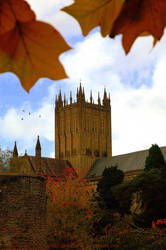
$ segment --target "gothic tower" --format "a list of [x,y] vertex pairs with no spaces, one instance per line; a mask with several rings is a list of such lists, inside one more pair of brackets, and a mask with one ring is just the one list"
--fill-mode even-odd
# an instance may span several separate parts
[[85,177],[95,160],[99,158],[112,156],[111,125],[111,114],[110,97],[108,97],[105,88],[102,103],[101,102],[99,94],[98,95],[98,104],[94,104],[92,95],[91,91],[90,98],[90,102],[86,102],[84,90],[80,84],[79,90],[77,88],[76,102],[72,102],[72,93],[70,93],[70,102],[68,105],[66,98],[62,99],[61,90],[58,95],[60,96],[56,97],[55,106],[55,152],[56,158],[61,159],[68,160],[72,165],[75,169],[78,175]]

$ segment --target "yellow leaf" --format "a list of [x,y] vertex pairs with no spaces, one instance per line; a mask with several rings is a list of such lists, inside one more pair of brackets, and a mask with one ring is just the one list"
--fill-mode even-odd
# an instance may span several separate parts
[[1,0],[0,3],[0,34],[6,33],[15,27],[17,21],[23,22],[27,22],[35,19],[35,15],[33,11],[31,10],[29,5],[28,4],[28,3],[23,0]]
[[67,50],[71,49],[59,33],[50,25],[43,22],[35,21],[24,23],[18,22],[13,30],[0,36],[0,72],[12,72],[16,74],[20,79],[23,88],[27,91],[32,87],[39,78],[45,77],[49,78],[53,80],[59,80],[67,77],[63,67],[59,61],[59,55]]
[[76,0],[73,4],[62,9],[62,10],[71,15],[78,21],[81,27],[84,36],[88,35],[89,32],[94,28],[100,25],[102,37],[107,35],[110,34],[111,29],[114,21],[116,19],[120,12],[122,5],[122,1],[120,0]]

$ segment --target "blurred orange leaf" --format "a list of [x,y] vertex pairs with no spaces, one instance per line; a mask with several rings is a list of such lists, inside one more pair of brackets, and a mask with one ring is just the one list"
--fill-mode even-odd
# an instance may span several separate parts
[[9,31],[15,27],[17,21],[23,22],[27,22],[35,19],[35,13],[31,10],[29,5],[28,4],[28,3],[23,0],[1,0],[0,3],[0,34],[2,34]]
[[148,35],[151,34],[154,38],[155,42],[154,43],[155,46],[156,41],[160,40],[163,34],[164,28],[166,24],[166,1],[160,0],[125,0],[123,7],[120,12],[119,16],[114,23],[114,24],[110,33],[110,37],[113,37],[118,34],[123,34],[123,37],[122,42],[125,52],[127,53],[129,52],[132,45],[138,36],[142,34],[143,33]]
[[43,22],[35,21],[28,22],[17,22],[14,29],[0,36],[0,72],[2,73],[7,71],[15,73],[20,79],[23,88],[28,92],[38,79],[42,77],[46,77],[55,80],[59,80],[67,77],[63,67],[59,61],[58,57],[62,53],[70,49],[70,48],[60,34],[50,25]]
[[73,4],[62,9],[62,10],[71,15],[78,21],[81,27],[84,36],[85,36],[94,28],[98,26],[102,27],[101,28],[101,32],[102,36],[104,36],[109,35],[112,27],[113,23],[119,14],[120,11],[122,6],[123,1],[119,0],[76,0]]

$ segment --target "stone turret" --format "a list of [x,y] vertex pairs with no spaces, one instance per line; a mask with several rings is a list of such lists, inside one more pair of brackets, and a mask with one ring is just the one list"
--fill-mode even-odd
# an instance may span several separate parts
[[37,166],[36,173],[37,175],[40,174],[41,170],[41,147],[39,137],[38,135],[37,139],[36,148],[35,149],[36,153],[35,157],[36,155],[36,168]]
[[72,104],[72,92],[70,90],[70,104]]
[[108,99],[106,90],[104,87],[104,94],[103,99],[102,103],[103,101],[103,106],[110,106],[110,96]]
[[[68,160],[75,169],[78,175],[85,176],[88,172],[93,163],[100,157],[105,157],[106,155],[111,158],[112,154],[111,125],[111,114],[110,97],[104,88],[104,95],[102,99],[100,97],[100,93],[98,93],[98,103],[95,105],[91,89],[90,94],[90,101],[85,101],[85,93],[80,81],[80,83],[76,93],[76,101],[73,102],[72,93],[71,91],[70,94],[69,105],[67,105],[67,101],[63,107],[59,108],[55,108],[55,146],[56,158],[64,160]],[[62,99],[58,98],[58,103]]]
[[85,102],[85,96],[84,89],[82,89],[81,82],[80,83],[79,91],[77,88],[77,102]]
[[92,89],[90,92],[90,102],[92,105],[92,99],[93,101],[92,94]]
[[41,157],[41,147],[39,137],[38,135],[37,139],[36,148],[35,149],[36,153],[36,157]]
[[56,102],[55,100],[56,108],[63,107],[63,103],[62,99],[61,90],[59,92],[58,99],[56,96]]
[[100,96],[98,91],[98,105],[101,105]]
[[66,106],[67,102],[65,94],[64,95],[64,106]]
[[13,157],[18,157],[18,152],[17,148],[16,141],[15,141],[13,153]]

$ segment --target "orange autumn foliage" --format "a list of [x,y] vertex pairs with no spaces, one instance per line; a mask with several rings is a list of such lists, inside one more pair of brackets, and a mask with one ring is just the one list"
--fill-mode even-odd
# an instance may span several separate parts
[[69,45],[67,44],[58,31],[57,31],[50,25],[46,23],[42,22],[36,21],[35,17],[35,13],[31,10],[29,5],[23,0],[1,0],[0,22],[0,74],[7,71],[15,73],[19,78],[21,82],[23,88],[27,91],[32,87],[39,78],[44,77],[48,77],[54,80],[59,80],[67,77],[63,67],[59,60],[59,55],[64,52],[70,49]]
[[23,0],[1,0],[0,5],[1,3],[0,14],[0,35],[1,35],[11,30],[16,26],[16,22],[28,22],[34,20],[35,20],[35,13],[31,10],[29,5]]
[[90,237],[88,233],[93,217],[94,208],[91,202],[91,193],[90,188],[84,180],[79,178],[73,178],[71,174],[68,177],[65,173],[64,178],[55,178],[57,179],[48,178],[47,183],[48,207],[48,214],[47,218],[48,224],[48,229],[49,239],[53,246],[62,247],[65,245],[69,247],[82,247],[83,250],[90,242]]
[[84,36],[88,35],[89,32],[94,28],[100,25],[102,37],[110,34],[110,31],[114,22],[118,16],[120,12],[122,5],[122,4],[121,0],[85,0],[76,0],[73,4],[62,9],[62,10],[76,18],[80,25]]
[[121,11],[119,16],[114,23],[113,27],[110,33],[110,36],[113,37],[116,35],[121,34],[123,35],[122,43],[126,53],[128,53],[135,39],[143,33],[150,34],[154,37],[155,41],[160,40],[162,36],[164,31],[164,27],[166,26],[166,1],[160,0],[126,0]]

